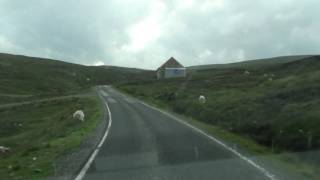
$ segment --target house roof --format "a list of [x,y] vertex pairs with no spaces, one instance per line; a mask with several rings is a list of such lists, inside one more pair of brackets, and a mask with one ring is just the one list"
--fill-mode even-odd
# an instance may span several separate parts
[[177,60],[172,57],[171,58],[158,68],[157,70],[167,68],[184,68],[184,66],[177,61]]

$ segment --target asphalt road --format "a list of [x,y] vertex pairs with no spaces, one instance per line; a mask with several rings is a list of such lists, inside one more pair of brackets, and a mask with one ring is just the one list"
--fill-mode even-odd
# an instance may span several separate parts
[[200,133],[169,116],[147,106],[132,98],[126,96],[109,87],[103,87],[101,95],[109,105],[112,118],[112,124],[109,133],[105,142],[91,165],[84,178],[86,180],[181,180],[260,180],[269,179],[264,173],[235,154],[206,136]]

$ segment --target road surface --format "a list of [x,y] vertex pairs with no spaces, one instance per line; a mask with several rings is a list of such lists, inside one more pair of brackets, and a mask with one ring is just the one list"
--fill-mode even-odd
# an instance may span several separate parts
[[213,140],[169,116],[145,105],[135,99],[128,97],[109,87],[105,86],[101,88],[101,94],[104,100],[108,103],[112,119],[112,123],[106,139],[90,166],[84,177],[85,180],[187,180],[258,180],[271,179],[260,170]]

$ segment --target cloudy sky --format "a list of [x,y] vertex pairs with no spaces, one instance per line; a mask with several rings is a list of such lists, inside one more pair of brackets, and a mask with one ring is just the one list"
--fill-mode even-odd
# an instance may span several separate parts
[[155,69],[167,59],[173,56],[186,66],[200,64],[226,63],[250,59],[283,55],[306,54],[320,54],[320,0],[314,0],[162,0],[26,0],[0,0],[0,52],[58,59],[71,62],[89,65],[98,65],[102,64]]

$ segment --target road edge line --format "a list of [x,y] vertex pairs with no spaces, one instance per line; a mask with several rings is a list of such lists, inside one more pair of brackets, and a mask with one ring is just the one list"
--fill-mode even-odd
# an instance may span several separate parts
[[183,124],[188,127],[205,136],[211,140],[217,143],[223,147],[236,155],[257,169],[262,173],[268,178],[271,180],[278,180],[275,176],[275,175],[271,173],[267,170],[259,165],[249,158],[243,155],[234,149],[230,147],[221,141],[217,139],[209,134],[194,126],[185,121],[184,121],[177,117],[173,115],[168,112],[162,110],[156,107],[154,107],[140,100],[138,100],[139,102],[147,107],[148,107],[162,113],[162,114],[166,115]]
[[[106,108],[108,112],[109,120],[108,126],[105,133],[103,137],[96,148],[93,152],[88,160],[74,180],[82,180],[86,174],[86,173],[90,167],[93,161],[99,152],[107,137],[111,127],[112,121],[112,117],[110,109],[108,104],[106,100],[105,101]],[[100,97],[100,94],[99,95]]]

